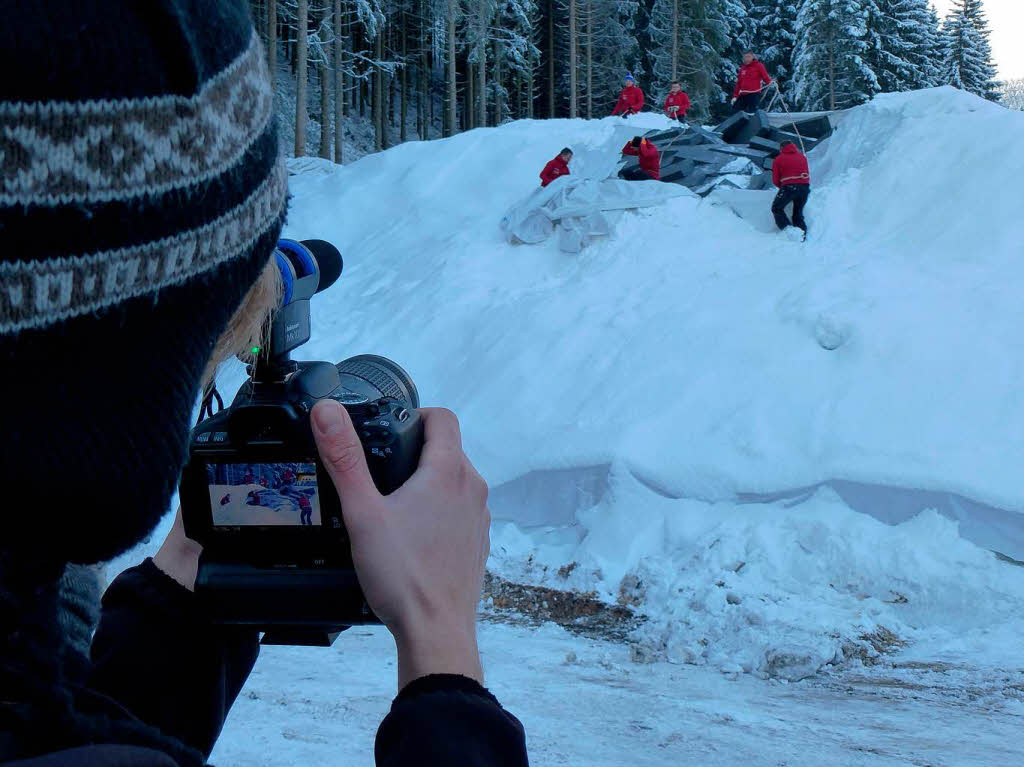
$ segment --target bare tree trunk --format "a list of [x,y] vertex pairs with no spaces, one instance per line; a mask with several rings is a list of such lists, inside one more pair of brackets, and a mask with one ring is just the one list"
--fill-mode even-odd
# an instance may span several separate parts
[[278,29],[279,37],[283,28],[285,32],[282,42],[284,49],[285,59],[289,65],[293,76],[295,71],[295,49],[296,45],[294,40],[288,29],[287,23],[283,24],[279,24]]
[[335,36],[333,47],[334,81],[335,100],[334,105],[334,159],[337,164],[343,163],[343,123],[345,100],[344,68],[343,51],[343,40],[341,36],[342,22],[342,7],[341,0],[334,0],[333,21]]
[[456,101],[457,95],[456,66],[455,52],[456,16],[456,6],[457,0],[448,0],[447,15],[448,26],[447,33],[448,77],[448,130],[447,135],[454,135],[457,131],[456,127],[457,113],[457,105]]
[[331,159],[331,117],[329,101],[329,89],[326,64],[321,63],[318,67],[320,90],[320,122],[321,126],[319,156],[324,159]]
[[[387,82],[388,128],[394,128],[395,124],[395,106],[396,98],[397,78],[393,69],[387,73]],[[396,32],[394,26],[389,27],[389,36],[388,45],[389,49],[393,51],[397,49],[396,40]],[[386,147],[390,144],[385,140]],[[390,136],[390,130],[387,135]]]
[[[422,140],[427,140],[429,132],[429,108],[428,99],[429,95],[430,63],[427,45],[426,24],[421,22],[420,29],[421,64],[418,74],[419,97],[418,104],[418,125],[419,135]],[[421,19],[425,19],[425,0],[421,0]]]
[[479,0],[478,39],[477,43],[479,87],[477,95],[478,103],[478,110],[477,127],[483,127],[487,125],[486,71],[487,34],[488,28],[488,20],[485,15],[487,0]]
[[830,41],[829,64],[829,77],[830,99],[830,110],[836,110],[836,80],[834,54],[834,41]]
[[593,119],[593,18],[594,14],[593,5],[593,0],[586,0],[587,26],[586,37],[587,79],[586,88],[587,92],[586,111],[586,115],[587,119]]
[[577,18],[577,0],[569,0],[569,46],[570,90],[569,117],[575,119],[578,115],[577,56],[577,48],[578,44],[576,24]]
[[308,17],[308,0],[298,0],[296,68],[297,86],[296,95],[295,156],[300,157],[306,154],[305,138],[307,119],[307,97]]
[[526,88],[526,115],[528,119],[534,119],[534,73],[532,65],[527,69]]
[[276,65],[277,43],[277,21],[276,0],[267,0],[267,14],[266,18],[267,32],[267,60],[269,72],[271,91],[273,93],[276,86]]
[[396,120],[395,115],[396,111],[395,107],[396,97],[395,93],[397,89],[396,81],[398,77],[392,72],[386,73],[387,81],[387,127],[394,129]]
[[401,39],[402,65],[401,77],[400,98],[400,141],[405,142],[407,139],[407,128],[408,80],[407,41],[407,20],[404,13],[402,18]]
[[475,76],[471,63],[467,61],[466,73],[467,87],[466,91],[467,95],[465,126],[468,131],[476,127],[477,114],[476,109],[476,103],[474,99],[475,93]]
[[383,72],[379,64],[383,57],[383,31],[378,29],[375,41],[374,53],[375,57],[375,67],[373,80],[372,109],[375,134],[375,147],[378,152],[384,148],[384,126],[385,118],[384,91],[384,83]]
[[[362,79],[356,76],[356,72],[361,68],[353,61],[353,83],[350,90],[349,114],[353,114],[360,105],[360,99],[362,92]],[[353,51],[360,50],[361,40],[357,40],[356,34],[359,30],[353,30],[352,15],[347,15],[346,22],[347,38],[350,42],[351,47]],[[363,112],[360,108],[360,116],[363,117]]]
[[495,115],[493,124],[496,126],[501,125],[503,116],[502,70],[501,63],[503,52],[501,42],[496,40],[495,45],[494,67],[495,67],[494,77],[495,97]]
[[555,90],[554,67],[554,24],[555,0],[549,0],[548,29],[548,39],[549,45],[548,54],[548,118],[555,118]]
[[[395,77],[393,71],[385,71],[383,74],[385,85],[383,92],[385,99],[384,117],[385,123],[385,131],[389,128],[393,128],[395,123],[394,108],[394,83]],[[393,37],[394,30],[394,26],[389,26],[386,39],[382,43],[382,51],[381,56],[383,57],[383,50],[385,47],[392,51],[395,49]],[[385,149],[389,145],[385,139]]]
[[671,56],[671,77],[674,82],[678,78],[678,42],[679,20],[679,0],[673,0],[672,17],[672,33]]

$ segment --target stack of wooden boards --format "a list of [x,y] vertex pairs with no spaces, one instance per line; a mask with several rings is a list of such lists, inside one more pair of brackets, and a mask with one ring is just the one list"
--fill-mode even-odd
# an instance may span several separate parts
[[[784,141],[792,141],[809,152],[832,134],[833,126],[828,113],[818,113],[789,117],[760,110],[752,114],[738,112],[713,129],[701,126],[686,126],[649,132],[643,136],[658,148],[661,154],[661,181],[686,186],[703,197],[720,186],[754,190],[772,188],[771,166]],[[637,177],[637,158],[629,157],[618,175],[624,178]]]

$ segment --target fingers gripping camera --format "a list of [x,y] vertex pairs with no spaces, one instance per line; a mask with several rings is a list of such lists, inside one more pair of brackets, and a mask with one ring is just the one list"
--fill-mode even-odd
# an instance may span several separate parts
[[272,319],[268,342],[230,406],[200,422],[192,432],[189,461],[182,476],[180,495],[186,535],[203,546],[195,589],[214,622],[255,626],[266,632],[264,643],[329,644],[338,631],[352,624],[376,622],[356,579],[339,499],[317,452],[310,423],[312,406],[322,398],[334,398],[347,409],[360,437],[371,474],[378,489],[386,495],[401,486],[416,469],[424,440],[417,388],[402,367],[381,356],[361,355],[336,363],[290,360],[290,352],[310,339],[309,300],[335,281],[342,271],[341,255],[331,244],[317,240],[281,240],[274,255],[283,281],[282,303]]

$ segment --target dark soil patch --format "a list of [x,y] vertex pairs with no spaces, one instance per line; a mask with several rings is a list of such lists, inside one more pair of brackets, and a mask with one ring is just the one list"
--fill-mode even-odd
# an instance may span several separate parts
[[595,592],[562,591],[545,587],[514,583],[487,572],[485,576],[483,596],[492,600],[490,607],[492,619],[525,622],[537,625],[551,620],[574,634],[597,638],[622,641],[647,618],[622,605],[610,605],[598,599]]

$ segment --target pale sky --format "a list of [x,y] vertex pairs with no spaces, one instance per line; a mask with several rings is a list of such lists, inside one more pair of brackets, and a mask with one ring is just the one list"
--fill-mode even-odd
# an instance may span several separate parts
[[[1021,40],[1024,35],[1024,0],[983,0],[991,34],[990,40],[999,78],[1004,80],[1024,77],[1024,55],[1020,54]],[[952,4],[952,0],[931,0],[943,19]]]

